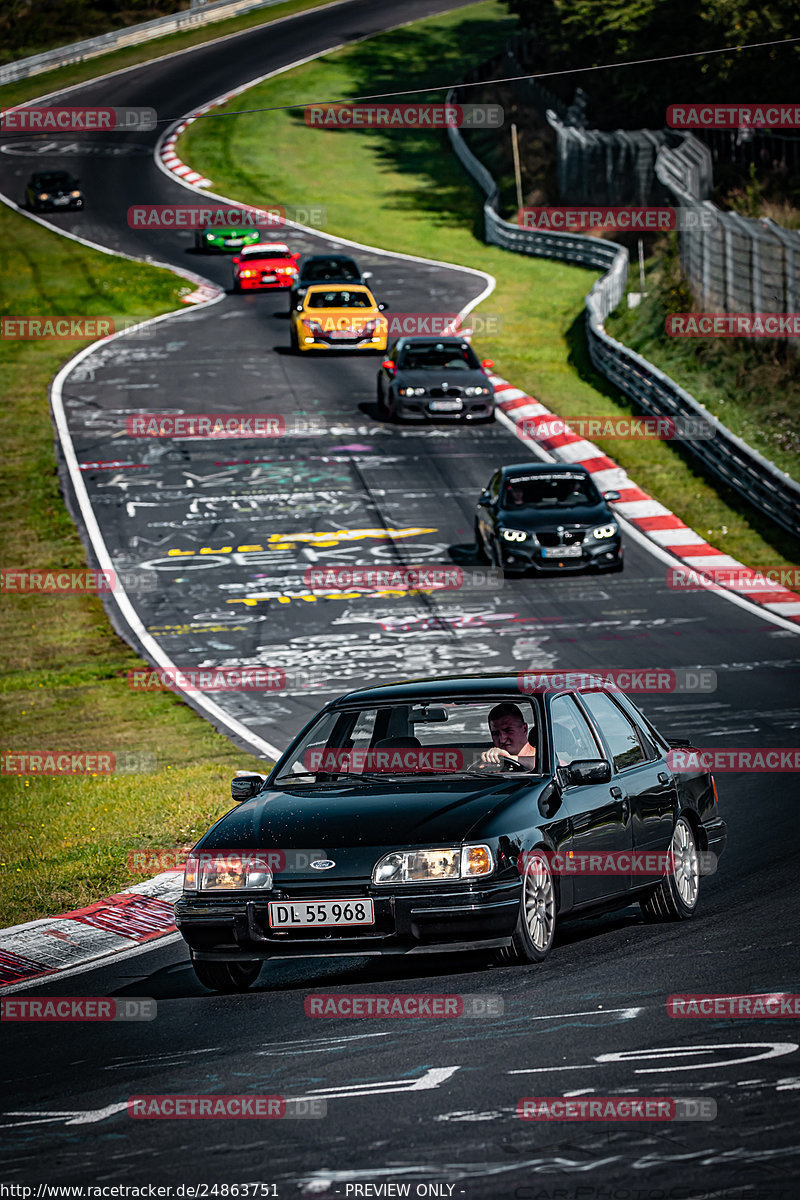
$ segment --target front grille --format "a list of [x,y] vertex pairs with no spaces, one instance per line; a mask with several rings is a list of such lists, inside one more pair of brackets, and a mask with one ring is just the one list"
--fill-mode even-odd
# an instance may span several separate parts
[[581,530],[565,530],[560,534],[555,531],[536,532],[536,536],[541,545],[547,547],[553,547],[559,545],[566,545],[579,544],[583,543],[585,536],[585,531]]
[[454,399],[461,398],[462,392],[461,388],[455,387],[445,389],[438,387],[431,387],[428,394],[432,398],[452,398]]

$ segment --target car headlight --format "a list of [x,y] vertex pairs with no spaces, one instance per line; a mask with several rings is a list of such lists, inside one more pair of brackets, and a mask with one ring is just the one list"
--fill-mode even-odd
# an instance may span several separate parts
[[417,395],[421,396],[426,394],[426,389],[423,387],[408,387],[399,389],[399,394],[412,397]]
[[74,198],[80,198],[81,194],[80,191],[76,190],[71,192],[71,197]]
[[207,232],[204,236],[207,241],[213,241],[216,235],[212,232]]
[[592,536],[597,539],[603,539],[612,537],[619,531],[619,527],[614,521],[605,525],[597,527],[592,531]]
[[47,193],[41,193],[37,196],[39,200],[45,200],[49,198],[49,194]]
[[372,877],[374,884],[401,884],[421,882],[445,882],[489,875],[495,869],[490,847],[482,844],[470,846],[398,851],[386,855],[375,866]]
[[251,278],[257,276],[258,272],[255,270],[249,269],[247,270],[243,270],[239,272],[239,278]]
[[249,889],[271,889],[273,885],[273,875],[267,855],[256,851],[243,852],[195,851],[190,854],[186,861],[184,875],[184,891],[229,891]]
[[489,395],[489,389],[481,386],[471,386],[466,388],[465,389],[464,394],[467,396],[472,396]]
[[520,542],[525,541],[528,535],[525,531],[510,529],[502,529],[502,538],[507,541],[515,541]]

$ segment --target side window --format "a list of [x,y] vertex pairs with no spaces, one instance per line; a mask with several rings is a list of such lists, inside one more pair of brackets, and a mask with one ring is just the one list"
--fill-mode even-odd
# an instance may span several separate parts
[[633,720],[649,762],[668,752],[669,746],[659,734],[644,714],[635,707],[631,701],[624,693],[619,693],[619,703]]
[[645,755],[634,726],[621,709],[607,693],[599,692],[581,693],[581,699],[594,719],[610,749],[616,771],[622,770],[645,760]]
[[498,499],[500,490],[501,478],[500,472],[496,472],[489,483],[488,490],[490,494],[490,498],[494,503]]
[[551,705],[551,718],[555,759],[558,765],[566,766],[575,760],[605,758],[584,718],[571,696],[563,695],[555,698]]

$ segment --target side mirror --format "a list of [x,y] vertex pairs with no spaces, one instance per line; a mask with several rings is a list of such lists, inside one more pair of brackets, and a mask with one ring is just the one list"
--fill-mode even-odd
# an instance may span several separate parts
[[395,368],[395,364],[393,360],[388,359],[383,361],[381,365],[382,369],[393,372]]
[[299,311],[303,311],[304,306],[303,303],[302,303],[295,305],[295,310],[299,312]]
[[260,792],[267,777],[266,775],[246,773],[239,773],[231,782],[231,795],[234,802],[239,803],[246,801]]
[[233,265],[237,265],[241,262],[241,258],[238,256],[233,256],[232,261]]
[[299,252],[294,252],[291,256],[295,261],[299,260],[300,256]]
[[490,359],[486,359],[481,361],[481,367],[485,370],[489,370],[494,368],[494,361]]
[[390,305],[384,302],[380,302],[377,306],[380,311],[384,311],[389,309]]
[[479,504],[485,504],[489,502],[490,498],[490,493],[488,489],[485,489],[481,494],[479,500]]
[[611,767],[607,761],[598,759],[587,759],[585,760],[575,760],[567,766],[560,768],[568,786],[573,786],[608,783],[611,779]]
[[365,281],[373,277],[373,273],[369,271],[362,272],[362,279]]
[[618,501],[621,499],[621,495],[619,491],[615,490],[609,490],[603,492],[603,498],[607,501]]

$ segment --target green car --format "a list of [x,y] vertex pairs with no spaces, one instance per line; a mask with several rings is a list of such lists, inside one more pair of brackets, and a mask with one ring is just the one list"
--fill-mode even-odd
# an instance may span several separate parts
[[226,252],[234,252],[246,246],[258,243],[262,235],[261,231],[257,229],[244,229],[233,226],[199,230],[195,231],[195,250],[200,251],[209,251],[216,250]]

